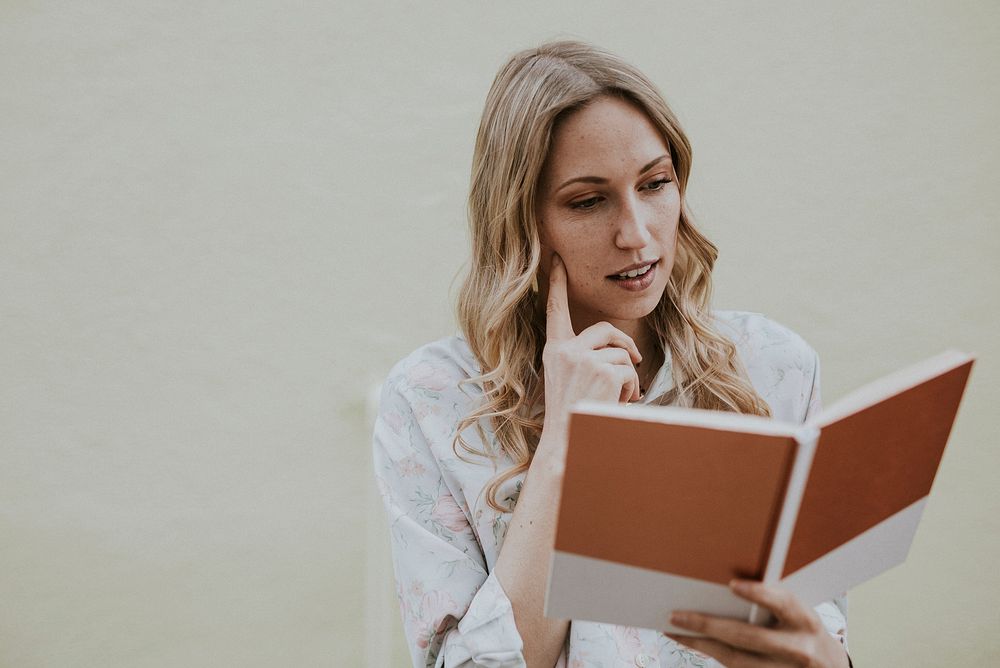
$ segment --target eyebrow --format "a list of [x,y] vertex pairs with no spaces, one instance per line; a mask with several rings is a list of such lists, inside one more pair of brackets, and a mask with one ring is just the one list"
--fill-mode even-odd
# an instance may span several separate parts
[[[573,183],[580,182],[602,184],[608,183],[608,179],[596,176],[581,176],[569,179],[556,188],[553,192],[557,192],[569,185]],[[652,160],[641,168],[638,173],[638,176],[641,176],[665,159],[669,161],[671,156],[668,152]]]

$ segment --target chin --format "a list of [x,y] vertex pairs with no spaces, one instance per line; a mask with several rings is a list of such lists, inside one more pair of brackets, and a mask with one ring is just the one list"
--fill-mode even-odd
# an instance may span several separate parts
[[644,319],[656,310],[658,302],[650,305],[646,308],[636,309],[632,310],[629,314],[623,317],[623,319]]
[[655,311],[660,302],[660,298],[654,299],[646,299],[628,304],[617,304],[612,308],[603,310],[606,319],[611,320],[638,320],[646,317]]

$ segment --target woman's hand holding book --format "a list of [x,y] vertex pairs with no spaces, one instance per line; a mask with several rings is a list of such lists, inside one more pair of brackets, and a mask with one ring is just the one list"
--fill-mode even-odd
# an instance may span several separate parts
[[688,629],[705,636],[701,637],[666,633],[668,637],[698,652],[711,656],[729,668],[776,666],[823,668],[849,668],[849,659],[843,646],[828,633],[816,612],[804,605],[792,594],[779,588],[748,580],[733,580],[729,586],[735,594],[770,610],[775,620],[771,626],[763,627],[734,619],[686,611],[674,611],[669,622],[675,626]]

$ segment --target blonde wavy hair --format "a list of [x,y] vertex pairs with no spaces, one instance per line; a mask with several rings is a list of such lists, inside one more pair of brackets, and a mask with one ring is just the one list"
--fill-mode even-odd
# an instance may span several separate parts
[[[615,95],[639,105],[662,134],[670,150],[682,199],[675,260],[663,297],[645,320],[671,358],[674,387],[658,403],[770,416],[770,408],[752,386],[733,343],[715,331],[710,313],[711,274],[719,250],[693,226],[683,198],[691,167],[692,149],[677,120],[654,85],[641,72],[614,55],[586,43],[559,40],[519,52],[500,69],[488,94],[475,143],[468,208],[472,247],[471,263],[457,300],[457,319],[482,375],[461,381],[482,387],[482,404],[459,422],[452,448],[491,459],[495,469],[501,453],[509,456],[515,465],[492,478],[484,490],[490,507],[499,512],[510,511],[499,504],[496,496],[502,483],[528,469],[541,434],[544,416],[542,353],[545,342],[545,313],[532,289],[541,256],[536,205],[539,178],[557,122],[600,96]],[[474,425],[487,451],[471,447],[462,433]],[[497,448],[492,448],[483,425],[485,420],[494,433]]]

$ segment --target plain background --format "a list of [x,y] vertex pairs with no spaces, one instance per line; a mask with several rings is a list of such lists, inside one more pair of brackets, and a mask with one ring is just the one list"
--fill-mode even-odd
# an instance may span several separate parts
[[759,311],[797,331],[820,352],[826,403],[880,375],[953,346],[980,355],[908,562],[851,592],[850,641],[858,667],[1000,664],[1000,461],[996,445],[998,272],[1000,16],[995,2],[660,3],[418,3],[242,2],[4,2],[0,12],[0,666],[381,666],[407,663],[387,562],[388,539],[372,488],[366,401],[391,364],[423,343],[455,332],[452,303],[467,250],[465,201],[473,141],[486,90],[507,55],[548,38],[579,36],[635,62],[660,86],[695,146],[689,200],[701,229],[722,249],[715,276],[715,306]]

